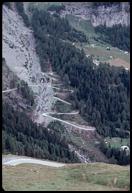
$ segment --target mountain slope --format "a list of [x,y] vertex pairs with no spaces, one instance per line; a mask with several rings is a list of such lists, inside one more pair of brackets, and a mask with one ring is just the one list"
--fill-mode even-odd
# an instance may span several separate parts
[[[3,65],[4,69],[6,65],[10,69],[10,73],[8,73],[8,77],[5,75],[7,74],[5,70],[3,70],[3,83],[4,87],[3,96],[3,111],[4,128],[3,135],[5,140],[3,143],[3,147],[9,151],[9,150],[13,153],[15,153],[15,148],[18,154],[26,152],[26,155],[38,156],[41,157],[44,147],[41,147],[40,142],[38,146],[41,148],[41,153],[37,154],[35,149],[39,147],[34,147],[34,151],[31,151],[31,146],[35,143],[33,140],[31,145],[30,137],[32,137],[36,140],[34,136],[30,136],[25,133],[26,126],[23,121],[24,120],[18,117],[25,114],[25,119],[28,125],[28,118],[31,125],[31,118],[35,122],[43,124],[46,126],[49,122],[54,120],[48,118],[44,116],[44,113],[50,113],[53,106],[54,101],[60,100],[63,101],[62,99],[54,96],[55,91],[53,91],[52,86],[52,81],[57,80],[57,78],[54,78],[53,73],[41,72],[40,64],[39,59],[37,55],[35,45],[33,31],[25,26],[21,16],[18,14],[14,4],[12,4],[12,9],[10,9],[6,6],[3,6],[3,57],[5,61]],[[13,73],[17,78],[17,82],[25,81],[32,92],[34,100],[34,104],[31,108],[27,100],[25,104],[23,99],[22,95],[20,100],[18,89],[14,91],[13,89],[10,91],[10,87],[11,77]],[[83,148],[80,152],[80,146],[76,147],[76,142],[73,142],[75,151],[76,150],[78,157],[83,163],[85,159],[89,160],[90,153],[87,152],[85,156],[83,154]],[[66,129],[69,130],[73,129],[77,130],[84,127],[89,128],[89,127],[79,124],[78,126],[75,122],[71,127],[71,123],[67,121],[70,125],[68,126],[66,123]],[[14,122],[9,122],[9,124],[6,124],[10,118],[10,110],[14,116]],[[107,160],[103,154],[100,156],[93,156],[100,160]],[[14,139],[16,148],[13,144],[8,146],[7,140],[9,143]],[[99,149],[96,149],[93,144],[94,149],[93,153],[98,154]],[[72,138],[70,133],[70,143],[72,142],[73,138],[76,139],[76,136]],[[21,130],[19,123],[21,122],[23,126],[23,130]],[[95,134],[93,134],[93,139],[96,140]],[[14,87],[18,87],[17,83],[15,83]],[[5,90],[10,92],[6,94],[4,92]],[[86,157],[84,160],[79,156]],[[10,124],[10,130],[7,128]],[[54,126],[50,128],[54,130]],[[29,132],[30,134],[30,128],[28,128]],[[61,128],[60,123],[58,126]],[[26,96],[28,93],[26,90]],[[80,143],[82,144],[83,139]],[[54,158],[49,157],[53,160]],[[8,85],[5,83],[8,82]],[[21,144],[21,147],[18,145]],[[42,155],[45,156],[45,153]],[[19,25],[16,24],[19,23]],[[71,109],[72,112],[72,106]],[[21,113],[18,112],[21,111]]]
[[[41,116],[42,112],[44,112],[51,109],[52,103],[54,101],[53,96],[53,91],[51,87],[47,87],[48,82],[45,75],[41,73],[41,69],[39,59],[37,55],[36,54],[34,42],[34,37],[32,31],[24,25],[22,19],[18,14],[16,10],[12,10],[7,8],[7,6],[3,6],[3,59],[4,57],[7,65],[8,67],[9,65],[10,70],[14,72],[19,79],[22,80],[26,81],[28,85],[34,85],[38,84],[41,86],[37,87],[31,87],[31,88],[34,93],[35,96],[36,94],[35,101],[36,107],[33,114],[38,116],[37,122],[39,120],[39,116]],[[45,82],[45,85],[41,83],[43,78]],[[50,81],[49,84],[50,86]]]
[[70,2],[72,3],[64,3],[66,9],[61,11],[62,16],[64,16],[67,14],[71,14],[83,19],[91,21],[92,25],[94,26],[103,25],[105,24],[110,27],[114,25],[120,24],[123,25],[130,25],[130,7],[129,2],[111,3],[113,2],[107,3],[109,2],[100,2],[98,3],[96,2],[92,4],[86,3],[74,3]]
[[[77,49],[72,41],[83,43],[87,39],[79,37],[86,37],[83,33],[79,32],[70,26],[67,20],[58,16],[60,15],[45,12],[34,7],[32,11],[30,23],[31,24],[30,29],[25,26],[20,16],[17,12],[15,6],[10,10],[4,6],[3,11],[4,18],[3,23],[3,37],[4,52],[3,56],[7,62],[7,66],[18,76],[18,78],[26,81],[33,92],[35,103],[30,114],[26,115],[34,122],[45,125],[46,127],[51,120],[55,119],[65,124],[65,128],[70,134],[72,137],[74,131],[78,130],[77,136],[75,136],[74,141],[70,140],[69,146],[77,155],[84,158],[84,154],[86,155],[86,159],[80,161],[88,161],[91,157],[90,161],[100,161],[98,156],[100,152],[100,145],[104,136],[109,136],[114,137],[118,135],[121,137],[129,137],[129,72],[124,70],[126,69],[110,67],[109,65],[103,64],[97,66],[94,63],[92,56],[88,58],[82,50]],[[79,115],[68,116],[72,114],[64,115],[52,115],[54,116],[49,115],[52,111],[55,99],[74,107],[75,110],[79,109]],[[17,131],[15,129],[18,128],[24,135],[28,133],[27,141],[30,142],[30,135],[35,138],[40,139],[38,136],[33,136],[32,135],[30,125],[27,133],[21,129],[16,116],[14,116],[15,123],[18,127],[14,129],[11,126],[11,133],[18,139]],[[75,91],[66,96],[61,89],[60,94],[53,85],[58,83],[66,86]],[[85,135],[89,137],[84,140],[82,134],[79,130],[83,128],[87,128],[91,125],[97,127],[85,133]],[[52,124],[51,131],[57,128],[56,123]],[[10,114],[5,112],[5,116],[8,115],[4,120],[10,119]],[[14,92],[14,89],[6,88],[6,91]],[[105,151],[109,158],[111,157],[108,150]],[[89,141],[90,137],[88,136],[92,136],[93,142]],[[78,145],[79,139],[83,145]],[[32,155],[37,155],[32,152],[30,147],[29,149],[32,153]],[[57,126],[61,129],[61,123]],[[99,134],[95,133],[97,128]],[[15,21],[10,19],[15,17]],[[20,26],[15,24],[19,22]],[[25,130],[26,126],[22,124]],[[8,125],[6,125],[6,129],[8,130]],[[63,133],[56,131],[61,135]],[[30,30],[32,26],[33,32]],[[51,72],[53,68],[55,72]],[[58,76],[54,76],[56,72]],[[3,98],[5,92],[3,90]],[[104,161],[104,157],[100,160]],[[10,34],[11,29],[13,33]],[[25,112],[23,110],[23,117]],[[86,142],[87,146],[83,144]],[[25,29],[27,33],[25,35]],[[81,118],[85,118],[85,121]],[[100,139],[98,137],[100,133]],[[118,154],[120,151],[118,148]],[[70,110],[72,113],[72,108]]]
[[[129,190],[129,174],[130,170],[129,166],[122,167],[115,164],[126,165],[130,164],[130,145],[129,141],[130,135],[130,116],[129,111],[130,87],[129,83],[130,75],[129,71],[123,68],[115,67],[94,60],[92,56],[87,56],[83,49],[89,45],[96,52],[94,45],[90,45],[87,36],[92,28],[88,32],[86,27],[82,32],[74,28],[66,18],[61,18],[64,8],[64,4],[70,6],[73,10],[73,14],[86,20],[85,13],[91,9],[94,11],[101,9],[109,12],[113,15],[117,14],[119,20],[120,14],[115,13],[121,8],[116,5],[99,5],[87,4],[79,3],[79,9],[75,9],[74,3],[69,5],[64,3],[58,6],[59,3],[52,4],[44,3],[27,3],[34,6],[28,10],[26,3],[17,4],[8,2],[3,7],[3,60],[2,67],[3,71],[2,78],[3,92],[2,90],[3,104],[3,112],[2,145],[4,154],[12,153],[21,156],[30,156],[34,158],[29,158],[27,165],[24,161],[28,158],[6,162],[15,164],[16,162],[23,163],[14,167],[3,164],[3,188],[6,190]],[[44,166],[34,165],[38,160],[33,159],[36,158],[65,162],[64,167],[57,170]],[[107,20],[112,25],[112,20],[104,13],[104,20],[99,16],[100,12],[91,13],[95,16],[94,25]],[[115,165],[100,163],[96,163],[92,164],[91,162],[97,162],[114,163]],[[119,22],[126,22],[126,14]],[[28,14],[30,23],[25,23]],[[76,11],[83,12],[78,16],[76,15]],[[40,160],[39,163],[46,163],[48,162]],[[54,8],[59,12],[54,14]],[[104,54],[110,52],[108,48]],[[103,44],[99,41],[101,49]],[[122,7],[122,11],[127,9]],[[79,162],[87,164],[77,164]],[[75,164],[66,164],[67,163],[77,163]],[[27,14],[25,16],[24,8]],[[6,156],[3,157],[5,162]],[[88,10],[85,6],[89,6]],[[88,24],[84,22],[84,26]],[[54,163],[58,165],[61,163]]]

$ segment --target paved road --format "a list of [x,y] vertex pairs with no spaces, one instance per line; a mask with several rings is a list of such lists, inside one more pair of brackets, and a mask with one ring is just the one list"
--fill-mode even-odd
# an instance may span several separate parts
[[65,121],[61,119],[56,118],[49,115],[47,114],[49,113],[43,113],[42,115],[50,118],[64,123],[68,125],[70,125],[77,128],[81,130],[87,130],[94,131],[95,129],[95,128],[90,126],[82,127],[78,125],[76,125],[72,123]]
[[[47,87],[51,87],[57,89],[58,90],[67,91],[73,93],[73,90],[66,89],[57,87],[51,85],[47,85]],[[35,85],[27,85],[32,87],[36,87],[40,86],[41,87],[43,85],[37,84]]]
[[45,113],[47,114],[51,114],[60,115],[64,115],[62,114],[67,115],[75,115],[80,113],[77,111],[72,111],[74,112],[67,113],[63,113],[51,112]]
[[73,93],[73,90],[66,89],[53,86],[50,87],[54,88],[58,90],[62,90],[62,92],[65,91]]
[[56,162],[41,160],[32,158],[17,156],[11,157],[13,156],[9,157],[5,158],[5,156],[2,160],[2,163],[3,165],[14,166],[21,164],[28,163],[35,164],[39,164],[47,166],[56,167],[61,167],[65,165],[66,164]]
[[10,89],[2,91],[2,93],[10,92],[18,89],[16,88],[12,88],[14,89]]
[[70,105],[72,104],[68,102],[57,97],[53,97],[56,99],[60,101],[69,105]]

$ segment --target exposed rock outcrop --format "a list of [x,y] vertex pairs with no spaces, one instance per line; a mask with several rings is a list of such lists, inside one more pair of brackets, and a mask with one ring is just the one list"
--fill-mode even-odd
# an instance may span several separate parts
[[114,4],[111,6],[106,6],[102,5],[94,7],[92,6],[86,6],[86,4],[83,4],[80,6],[77,5],[78,3],[72,5],[72,2],[70,5],[70,3],[65,5],[65,10],[63,10],[61,11],[61,15],[64,16],[67,14],[71,14],[75,16],[79,17],[83,19],[90,20],[93,26],[103,25],[105,24],[110,27],[117,24],[128,25],[126,26],[130,25],[130,7],[129,2],[122,2],[118,4]]

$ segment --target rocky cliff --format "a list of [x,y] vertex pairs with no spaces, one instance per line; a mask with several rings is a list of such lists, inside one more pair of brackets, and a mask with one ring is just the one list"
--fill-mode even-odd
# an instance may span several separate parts
[[78,3],[74,4],[71,3],[65,4],[65,10],[62,10],[61,15],[64,16],[67,14],[71,14],[81,18],[83,19],[90,20],[93,26],[103,25],[105,24],[110,27],[117,24],[128,25],[126,26],[130,25],[130,7],[129,2],[120,2],[122,3],[113,4],[110,6],[103,5],[95,6],[83,4],[80,6],[78,6]]
[[[12,71],[20,80],[24,80],[30,87],[34,93],[35,97],[35,105],[36,107],[34,111],[34,114],[38,117],[36,121],[39,122],[41,117],[43,122],[44,119],[42,113],[50,110],[52,106],[52,102],[54,102],[53,94],[53,90],[51,86],[51,83],[47,81],[47,75],[46,73],[42,73],[38,56],[37,57],[35,46],[35,41],[34,36],[32,30],[26,27],[21,17],[14,8],[14,10],[13,10],[4,5],[3,8],[3,19],[2,23],[3,31],[2,29],[3,37],[2,44],[3,46],[2,55],[5,60],[8,67],[10,71]],[[41,82],[43,78],[44,82]],[[10,89],[8,88],[4,87],[6,88],[4,89]],[[6,81],[5,78],[4,81]]]

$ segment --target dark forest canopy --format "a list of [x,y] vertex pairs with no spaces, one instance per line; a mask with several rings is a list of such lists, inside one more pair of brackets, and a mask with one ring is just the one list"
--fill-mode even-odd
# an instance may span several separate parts
[[3,2],[3,5],[5,5],[10,9],[11,9],[11,5],[10,2]]
[[[44,62],[46,59],[50,61],[54,70],[62,77],[67,76],[67,79],[70,84],[75,90],[72,101],[74,106],[80,109],[80,112],[83,116],[91,125],[96,126],[98,132],[105,136],[113,136],[128,137],[129,123],[130,119],[129,98],[130,89],[129,84],[129,80],[130,76],[129,71],[127,71],[123,68],[116,67],[112,67],[107,64],[101,64],[98,66],[94,65],[91,58],[86,57],[83,50],[81,51],[70,44],[62,41],[59,38],[60,32],[58,28],[53,28],[51,33],[49,27],[54,20],[54,16],[49,16],[46,12],[38,11],[33,13],[32,21],[32,25],[36,39],[36,49],[41,61],[41,67],[43,71],[45,68],[45,64]],[[57,35],[48,37],[47,35],[50,31],[50,34],[59,34]],[[47,22],[46,23],[45,27],[43,27],[43,23]],[[40,25],[40,21],[42,21],[42,25]]]
[[[31,25],[34,32],[36,44],[36,50],[40,60],[42,72],[46,70],[46,64],[52,63],[53,71],[57,72],[65,83],[74,88],[74,92],[71,97],[71,100],[74,107],[79,109],[80,113],[89,124],[95,126],[98,133],[104,136],[117,137],[125,138],[129,137],[130,123],[130,72],[125,70],[123,67],[116,67],[101,63],[98,67],[93,62],[92,57],[87,58],[83,50],[80,50],[68,43],[67,40],[74,41],[86,42],[86,36],[80,32],[71,27],[66,19],[61,19],[58,14],[51,15],[44,11],[33,10],[33,15],[31,21]],[[61,131],[65,130],[64,126],[57,122],[50,124],[48,128],[45,128],[37,125],[30,120],[26,113],[14,110],[13,107],[6,103],[3,103],[3,115],[2,142],[3,152],[9,152],[21,155],[25,155],[33,157],[66,162],[80,162],[74,153],[69,151],[67,138],[61,136]],[[103,36],[104,40],[114,45],[114,40],[120,48],[121,44],[122,46],[120,37],[116,39],[112,36],[118,31],[118,35],[125,34],[129,38],[127,30],[123,29],[119,26],[108,30],[100,26],[100,28],[96,29]],[[103,143],[101,144],[102,152],[109,158],[115,157],[114,158],[118,164],[125,164],[129,163],[129,157],[124,153],[120,153],[120,149],[114,149],[111,147],[106,147]],[[18,92],[30,102],[30,106],[34,104],[34,99],[31,92],[29,96],[28,86],[22,81],[20,86],[18,84]],[[125,39],[125,35],[121,35],[122,39],[123,47],[119,49],[129,49],[128,45],[129,41]],[[16,6],[19,12],[20,11],[25,23],[27,17],[23,14],[24,12],[23,5],[21,4]],[[110,35],[110,37],[108,33],[114,33]]]
[[35,9],[34,11],[33,9],[32,24],[33,28],[36,34],[38,34],[39,38],[42,38],[42,40],[44,35],[45,37],[45,34],[53,36],[60,39],[74,41],[86,42],[87,40],[86,35],[85,37],[84,33],[78,31],[70,26],[67,19],[63,18],[61,18],[56,14],[55,14],[51,16],[50,13],[46,12],[42,10],[39,10],[39,11]]
[[108,43],[115,47],[119,47],[118,48],[126,51],[130,51],[130,26],[124,26],[126,25],[122,26],[120,23],[119,25],[115,25],[111,27],[107,27],[104,25],[102,25],[95,27],[95,32],[99,34],[100,35],[100,39],[103,40],[103,41]]
[[[130,117],[129,112],[129,96],[130,92],[129,83],[130,76],[129,72],[122,68],[112,67],[107,64],[102,64],[98,66],[94,65],[91,58],[89,59],[85,56],[84,52],[79,50],[67,43],[60,41],[57,36],[47,37],[45,28],[43,33],[43,27],[39,25],[38,19],[42,15],[42,19],[46,13],[41,12],[33,17],[32,22],[33,29],[36,39],[37,51],[40,58],[43,62],[46,58],[49,59],[52,64],[54,70],[63,77],[67,76],[68,82],[70,82],[70,85],[76,89],[73,96],[73,100],[74,105],[80,109],[80,112],[88,122],[94,126],[96,126],[99,133],[106,136],[117,136],[124,137],[128,136],[127,130],[129,130],[129,121]],[[44,68],[45,64],[41,63],[42,71]],[[50,16],[50,21],[54,20],[54,17]],[[43,35],[41,37],[39,31]],[[53,28],[52,30],[57,30]]]
[[23,2],[15,2],[15,5],[18,12],[23,19],[26,26],[29,27],[30,25],[30,23],[28,17],[25,12],[24,9],[24,7]]
[[93,2],[92,6],[95,8],[99,7],[97,6],[102,6],[109,7],[114,5],[119,6],[120,6],[120,2]]
[[2,135],[2,152],[4,153],[9,152],[14,154],[30,156],[32,157],[46,159],[57,161],[66,162],[79,162],[78,158],[75,156],[73,152],[70,152],[66,138],[62,137],[61,136],[60,138],[61,134],[58,129],[57,131],[54,129],[57,123],[57,128],[61,130],[65,130],[64,126],[63,126],[59,123],[53,122],[55,123],[50,125],[51,133],[48,129],[41,126],[37,126],[37,124],[33,123],[33,121],[29,119],[25,112],[21,112],[14,110],[12,106],[7,103],[3,104],[2,118],[3,122]]
[[105,154],[108,159],[109,159],[110,163],[115,164],[123,165],[127,165],[130,164],[130,152],[125,150],[121,150],[121,148],[117,147],[111,147],[111,145],[107,146],[105,142],[102,142],[100,145],[100,147],[101,151]]
[[61,12],[60,11],[65,9],[65,6],[63,5],[53,5],[55,4],[51,5],[47,8],[47,11],[55,11],[57,13]]

